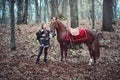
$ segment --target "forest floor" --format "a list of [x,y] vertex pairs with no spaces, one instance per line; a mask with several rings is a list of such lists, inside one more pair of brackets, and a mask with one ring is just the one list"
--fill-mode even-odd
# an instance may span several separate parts
[[[15,25],[16,46],[17,47],[16,50],[12,51],[11,52],[9,47],[10,45],[10,27],[8,26],[5,27],[3,26],[0,27],[0,80],[120,80],[120,22],[117,22],[116,26],[115,24],[114,27],[115,31],[113,32],[103,32],[103,31],[100,33],[103,33],[105,40],[100,42],[103,44],[107,46],[108,47],[104,47],[100,48],[100,58],[98,59],[96,64],[91,66],[88,65],[88,61],[90,57],[88,51],[87,47],[83,44],[82,45],[84,48],[78,50],[74,50],[74,52],[70,54],[68,54],[67,62],[61,62],[60,59],[60,54],[59,45],[56,40],[55,38],[51,40],[51,46],[49,50],[48,58],[48,62],[46,65],[43,61],[43,54],[41,58],[40,64],[36,65],[35,62],[37,55],[39,44],[37,40],[36,41],[36,37],[35,33],[39,30],[39,26],[41,26],[36,24],[30,25]],[[99,27],[98,30],[100,32],[101,24],[102,23],[98,22],[96,23],[96,27]],[[86,25],[82,23],[81,25],[83,26]]]

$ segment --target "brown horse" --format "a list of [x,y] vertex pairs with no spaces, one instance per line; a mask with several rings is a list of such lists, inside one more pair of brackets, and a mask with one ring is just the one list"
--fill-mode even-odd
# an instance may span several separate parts
[[77,30],[79,33],[78,35],[74,35],[74,36],[69,33],[69,29],[68,31],[62,22],[58,20],[54,20],[53,22],[52,20],[50,26],[51,32],[55,33],[55,29],[57,33],[57,39],[60,45],[61,55],[61,61],[63,61],[63,54],[65,55],[65,59],[66,61],[67,53],[68,45],[70,45],[71,41],[75,44],[79,44],[84,43],[87,45],[89,50],[90,56],[91,57],[89,61],[89,65],[92,65],[90,64],[95,63],[97,58],[99,58],[100,54],[99,47],[99,43],[97,35],[93,32],[87,29],[82,29],[84,28]]

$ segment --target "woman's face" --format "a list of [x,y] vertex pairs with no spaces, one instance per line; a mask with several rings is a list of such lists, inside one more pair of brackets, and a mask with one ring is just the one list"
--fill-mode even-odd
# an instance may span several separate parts
[[47,25],[45,23],[43,26],[43,29],[46,29],[47,27]]

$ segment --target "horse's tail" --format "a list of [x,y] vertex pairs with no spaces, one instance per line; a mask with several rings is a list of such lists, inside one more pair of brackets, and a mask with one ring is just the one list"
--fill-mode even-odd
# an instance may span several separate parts
[[96,58],[99,58],[100,54],[99,45],[99,40],[97,34],[94,41],[94,45],[95,55]]

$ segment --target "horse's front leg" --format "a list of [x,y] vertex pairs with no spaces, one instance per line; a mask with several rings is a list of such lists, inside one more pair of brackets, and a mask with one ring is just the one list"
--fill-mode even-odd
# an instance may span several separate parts
[[61,61],[63,61],[63,46],[60,44],[61,56]]

